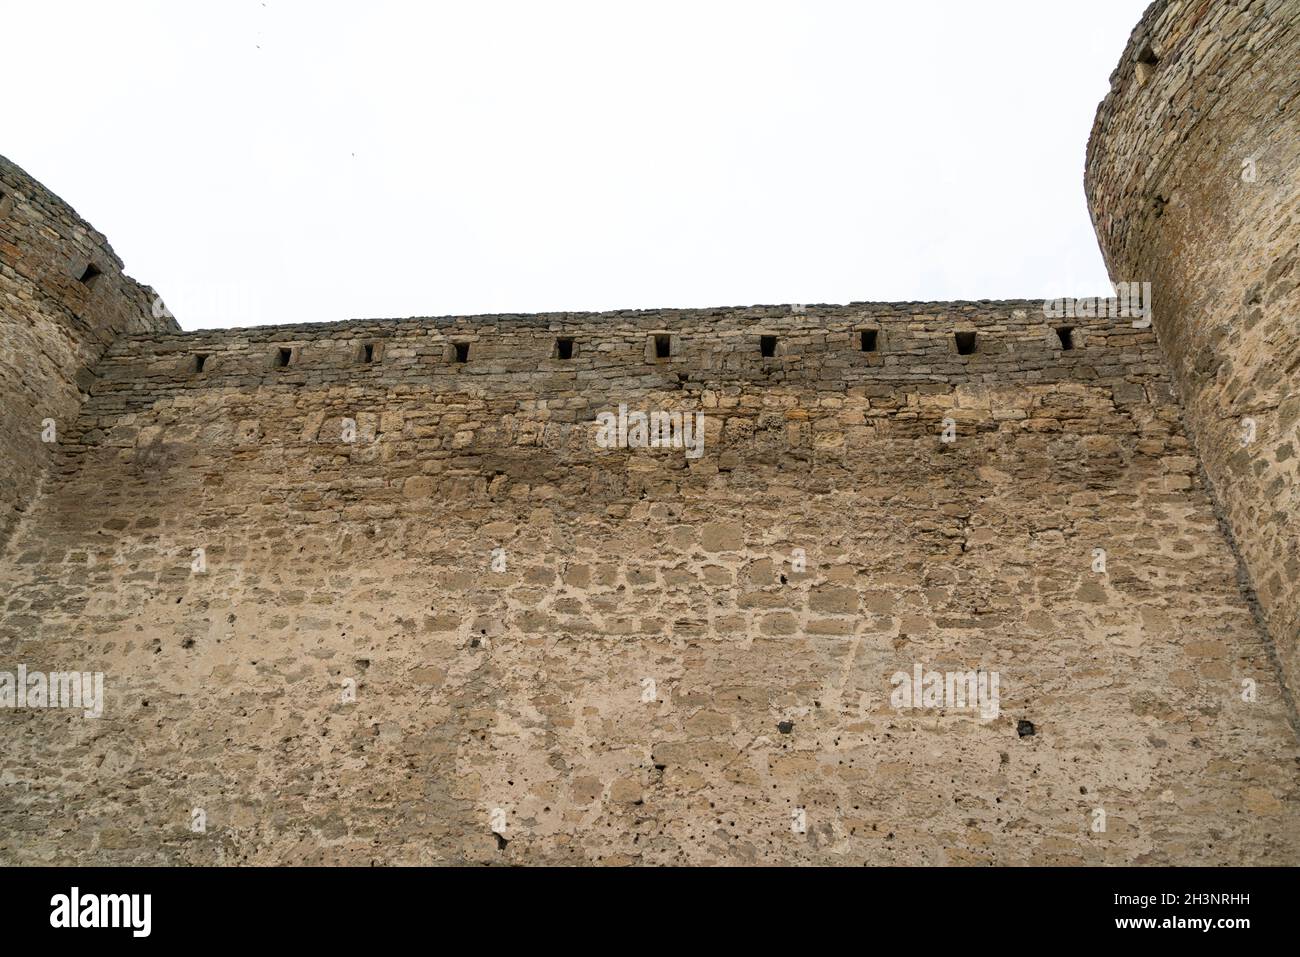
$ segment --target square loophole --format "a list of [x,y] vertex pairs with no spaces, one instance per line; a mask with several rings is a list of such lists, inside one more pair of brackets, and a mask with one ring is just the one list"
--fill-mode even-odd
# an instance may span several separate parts
[[470,343],[466,342],[456,342],[452,344],[453,352],[452,358],[455,363],[467,363],[469,358],[470,348]]
[[275,364],[276,368],[285,368],[289,366],[293,358],[293,349],[289,347],[278,347],[274,356]]
[[102,276],[102,271],[93,263],[89,263],[79,278],[79,282],[88,288],[94,288],[98,280]]
[[958,354],[963,355],[971,355],[975,353],[977,349],[977,333],[974,331],[958,331],[954,333],[954,338]]
[[770,358],[776,356],[777,341],[777,337],[773,335],[762,335],[760,338],[760,355],[765,358]]
[[209,354],[197,353],[192,356],[191,363],[191,371],[196,374],[200,374],[205,371],[209,358]]
[[1074,330],[1070,327],[1059,327],[1055,331],[1059,341],[1060,348],[1063,350],[1071,350],[1075,348],[1074,335]]
[[574,352],[574,339],[566,337],[556,338],[553,357],[560,360],[572,360]]
[[859,345],[860,351],[867,352],[876,352],[878,349],[878,330],[874,329],[866,329],[860,331]]
[[666,359],[671,357],[672,351],[672,338],[670,334],[655,334],[653,337],[654,354],[656,359]]

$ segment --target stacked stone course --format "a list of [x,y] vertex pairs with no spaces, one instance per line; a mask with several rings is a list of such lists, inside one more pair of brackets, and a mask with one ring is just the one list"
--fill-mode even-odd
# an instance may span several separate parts
[[[95,355],[87,396],[65,394],[46,482],[0,556],[0,650],[7,661],[105,671],[109,698],[98,721],[41,709],[8,711],[0,787],[0,860],[6,863],[1293,864],[1300,862],[1296,727],[1272,635],[1290,584],[1251,590],[1274,533],[1255,545],[1193,441],[1201,425],[1166,339],[1191,322],[1161,295],[1170,265],[1154,275],[1155,327],[1122,318],[1049,319],[1040,301],[818,305],[365,321],[187,332],[153,322],[141,291]],[[1212,23],[1229,38],[1247,36],[1290,4],[1154,4],[1129,45],[1148,91]],[[898,709],[891,702],[891,676],[916,666],[1000,674],[1000,712],[990,720],[956,707]],[[704,451],[600,447],[596,416],[619,407],[704,413]],[[1088,180],[1104,246],[1114,208],[1093,184],[1130,175],[1095,140],[1122,124],[1130,69],[1122,66],[1094,133]],[[1262,465],[1243,465],[1250,516],[1286,469],[1277,420],[1262,407]],[[5,321],[15,328],[52,305],[9,259],[33,253],[5,249]],[[46,408],[7,372],[4,414],[30,431]],[[1269,336],[1282,335],[1270,309],[1290,294],[1286,269],[1258,294]],[[1271,364],[1255,388],[1284,391],[1295,370]],[[0,370],[25,369],[22,351],[4,348]],[[1108,256],[1117,281],[1143,264]],[[960,355],[954,333],[974,331],[975,353]],[[70,352],[47,378],[82,367]]]

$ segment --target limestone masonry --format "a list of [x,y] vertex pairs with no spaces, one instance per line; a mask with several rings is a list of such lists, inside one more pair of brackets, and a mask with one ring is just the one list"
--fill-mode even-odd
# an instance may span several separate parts
[[[1087,152],[1086,193],[1113,280],[1151,283],[1151,315],[1046,315],[1042,300],[783,306],[381,320],[181,332],[153,291],[129,279],[103,237],[14,164],[0,159],[0,839],[0,863],[1300,864],[1300,755],[1294,699],[1300,692],[1300,336],[1298,332],[1300,1],[1157,2],[1138,24],[1098,113]],[[703,452],[597,442],[599,415],[637,412],[703,413]],[[103,715],[93,719],[57,700],[16,700],[17,670],[103,675]],[[916,673],[991,678],[992,712],[949,694],[897,696]]]

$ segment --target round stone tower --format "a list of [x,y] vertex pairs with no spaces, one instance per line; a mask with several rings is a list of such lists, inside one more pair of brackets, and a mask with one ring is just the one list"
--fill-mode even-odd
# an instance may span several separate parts
[[1297,247],[1300,228],[1300,0],[1156,0],[1140,20],[1111,79],[1111,90],[1099,107],[1088,146],[1085,186],[1090,210],[1112,281],[1151,282],[1153,321],[1198,451],[1251,579],[1289,687],[1300,694],[1300,342]]

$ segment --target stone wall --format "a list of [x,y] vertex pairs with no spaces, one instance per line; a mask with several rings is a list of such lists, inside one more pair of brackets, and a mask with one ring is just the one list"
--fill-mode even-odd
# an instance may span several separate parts
[[1300,693],[1300,305],[1298,253],[1300,214],[1300,3],[1295,0],[1244,0],[1240,2],[1154,2],[1135,31],[1097,115],[1089,146],[1086,183],[1094,222],[1113,279],[1152,282],[1156,324],[1201,459],[1245,561],[1293,694]]
[[[854,385],[924,383],[943,389],[959,382],[1141,380],[1162,369],[1154,333],[1113,318],[1047,319],[1041,301],[882,303],[497,316],[343,322],[207,331],[123,340],[98,370],[103,378],[132,380],[119,392],[196,389],[220,385],[254,389],[266,385],[435,384],[521,392],[560,388],[678,388],[693,384],[748,384],[755,389],[788,384],[839,392]],[[974,355],[960,355],[957,333],[974,334]],[[657,356],[656,340],[667,339],[668,356]],[[557,358],[561,341],[569,342],[570,359]],[[864,349],[863,332],[876,334],[870,350]],[[1071,349],[1064,348],[1059,330],[1068,330]],[[763,356],[763,338],[769,338],[772,356]],[[456,344],[468,347],[461,362]]]
[[[177,333],[75,214],[4,164],[2,353],[6,506],[28,510],[0,552],[0,667],[104,673],[103,716],[89,719],[68,708],[6,708],[0,783],[0,863],[369,863],[1296,864],[1300,859],[1296,716],[1280,673],[1295,670],[1295,236],[1295,3],[1156,3],[1136,31],[1095,127],[1088,159],[1089,202],[1114,279],[1153,283],[1156,328],[1126,318],[1046,319],[1041,302],[915,303],[387,320]],[[618,410],[703,415],[703,449],[605,447],[600,421]],[[998,707],[982,714],[965,701],[900,701],[898,681],[915,671],[997,676]],[[59,422],[58,443],[35,445],[46,410]],[[103,254],[102,277],[85,289],[83,261]],[[1257,421],[1252,443],[1233,445],[1244,417]]]
[[[1153,332],[1110,320],[1079,320],[1067,351],[1037,302],[750,309],[294,326],[122,339],[105,355],[93,395],[62,449],[61,477],[8,553],[0,645],[29,666],[105,672],[108,698],[98,721],[47,711],[12,712],[0,806],[0,858],[10,862],[687,863],[1294,863],[1300,856],[1294,732],[1267,652],[1157,360]],[[960,708],[895,709],[893,674],[925,669],[998,672],[1001,710],[991,721]],[[703,412],[705,450],[600,448],[595,417],[618,406]],[[975,354],[957,355],[953,329],[977,331]],[[573,337],[572,359],[552,358],[556,339]],[[877,328],[877,352],[862,352],[862,328]],[[671,356],[655,357],[654,335],[671,336]]]
[[122,273],[122,264],[104,238],[59,199],[8,160],[0,156],[0,548],[29,504],[50,462],[50,454],[60,431],[72,425],[84,395],[94,378],[92,370],[106,346],[124,332],[178,329],[171,318],[154,319],[152,307],[153,293]]

